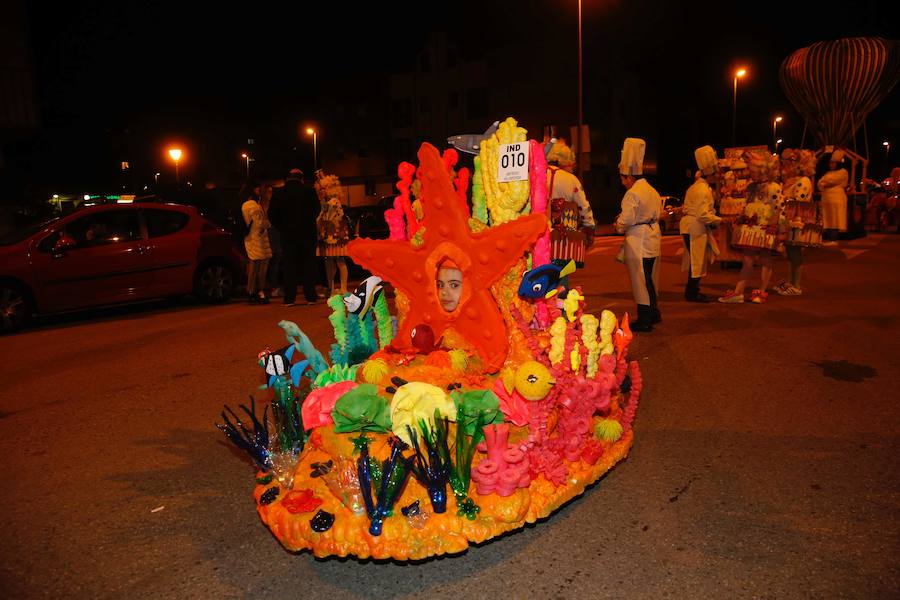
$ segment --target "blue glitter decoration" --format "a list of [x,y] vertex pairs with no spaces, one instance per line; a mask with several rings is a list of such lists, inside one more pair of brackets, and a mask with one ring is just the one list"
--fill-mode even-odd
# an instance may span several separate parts
[[[255,401],[250,395],[251,406],[249,410],[245,405],[238,405],[251,419],[253,426],[253,433],[246,428],[235,412],[226,405],[221,415],[226,424],[215,424],[234,445],[246,452],[258,467],[264,471],[272,470],[272,459],[269,449],[269,433],[267,424],[268,406],[265,407],[262,421],[258,420],[255,414]],[[232,423],[225,411],[229,413],[234,420]]]

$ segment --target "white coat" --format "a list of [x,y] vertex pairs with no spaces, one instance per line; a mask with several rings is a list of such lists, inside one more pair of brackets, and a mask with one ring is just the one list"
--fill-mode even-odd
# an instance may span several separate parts
[[266,215],[259,203],[252,199],[244,202],[241,208],[243,219],[250,229],[244,240],[244,245],[249,260],[260,260],[272,258],[272,252],[268,232],[270,224]]
[[680,221],[679,230],[682,235],[689,235],[690,252],[685,252],[682,261],[682,271],[690,271],[690,277],[696,278],[704,276],[707,271],[707,266],[718,252],[714,236],[710,235],[710,226],[719,223],[722,219],[715,214],[713,192],[705,179],[699,177],[688,189],[686,193],[683,208],[683,215]]
[[[616,231],[625,234],[624,249],[624,262],[629,271],[634,299],[638,305],[649,305],[650,301],[645,279],[642,258],[660,257],[661,235],[658,220],[662,205],[661,195],[642,177],[625,193],[621,202],[621,211],[615,222]],[[653,284],[658,291],[658,275],[659,261],[656,261],[652,273]]]
[[849,181],[849,175],[846,169],[837,169],[827,173],[818,180],[817,186],[821,194],[821,205],[823,225],[823,229],[834,229],[841,231],[847,231],[847,196],[846,191]]
[[549,199],[563,198],[568,201],[575,202],[579,209],[579,227],[588,227],[592,229],[596,226],[591,207],[585,195],[583,187],[577,177],[573,174],[554,166],[550,166],[547,171]]

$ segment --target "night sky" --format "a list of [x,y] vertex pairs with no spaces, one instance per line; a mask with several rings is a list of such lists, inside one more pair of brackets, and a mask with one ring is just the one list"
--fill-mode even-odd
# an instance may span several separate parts
[[[294,2],[288,7],[270,7],[271,3],[244,3],[226,9],[224,2],[202,8],[191,3],[94,3],[28,3],[28,22],[41,114],[40,142],[34,154],[55,184],[100,183],[106,172],[100,163],[114,161],[125,151],[137,162],[165,164],[158,145],[170,139],[216,141],[217,130],[283,128],[296,118],[315,119],[313,99],[317,93],[327,98],[327,80],[357,74],[408,69],[429,30],[443,31],[471,58],[512,41],[535,40],[552,41],[561,61],[577,60],[576,2],[545,1],[428,3],[445,13],[427,19],[421,3],[395,2],[366,4]],[[770,141],[772,115],[785,115],[779,134],[789,146],[799,144],[803,124],[778,86],[778,66],[790,52],[813,42],[841,37],[897,34],[887,17],[887,3],[859,2],[828,5],[823,3],[594,1],[584,0],[584,74],[586,82],[605,67],[599,57],[617,56],[638,78],[643,99],[641,111],[659,124],[660,135],[679,137],[686,113],[699,115],[700,137],[722,148],[731,139],[731,75],[736,64],[747,65],[751,75],[739,85],[739,140]],[[874,157],[882,151],[881,140],[899,138],[897,89],[868,120],[869,152]],[[598,109],[585,92],[585,121]],[[563,101],[571,105],[575,122],[574,80]],[[683,148],[689,158],[694,147]]]

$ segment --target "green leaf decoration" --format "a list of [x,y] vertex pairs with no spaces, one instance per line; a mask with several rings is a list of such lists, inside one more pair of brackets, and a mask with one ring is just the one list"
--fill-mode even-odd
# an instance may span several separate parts
[[[462,425],[466,435],[474,436],[477,427],[503,423],[503,415],[499,408],[499,400],[492,390],[473,390],[462,392],[452,392],[451,396],[457,405],[457,426]],[[481,425],[477,425],[479,414],[481,414]]]
[[365,432],[386,433],[391,431],[390,407],[385,399],[379,395],[377,386],[370,384],[362,384],[349,391],[338,399],[332,412],[336,433]]

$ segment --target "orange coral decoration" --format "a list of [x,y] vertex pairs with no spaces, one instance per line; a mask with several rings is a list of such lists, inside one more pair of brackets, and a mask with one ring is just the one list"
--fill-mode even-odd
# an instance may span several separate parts
[[[394,344],[399,347],[411,347],[411,330],[419,324],[428,324],[438,339],[450,326],[472,344],[484,362],[487,372],[496,372],[502,366],[508,351],[508,332],[500,311],[490,291],[490,285],[503,276],[547,228],[545,215],[533,214],[476,233],[471,231],[467,222],[467,214],[460,204],[443,160],[435,147],[426,143],[419,150],[419,176],[423,184],[422,197],[425,214],[419,225],[425,229],[422,244],[416,247],[406,241],[356,239],[348,245],[349,254],[358,264],[389,281],[410,299],[409,309],[398,329]],[[459,307],[449,314],[441,307],[434,282],[438,263],[447,257],[459,265],[465,279]]]

